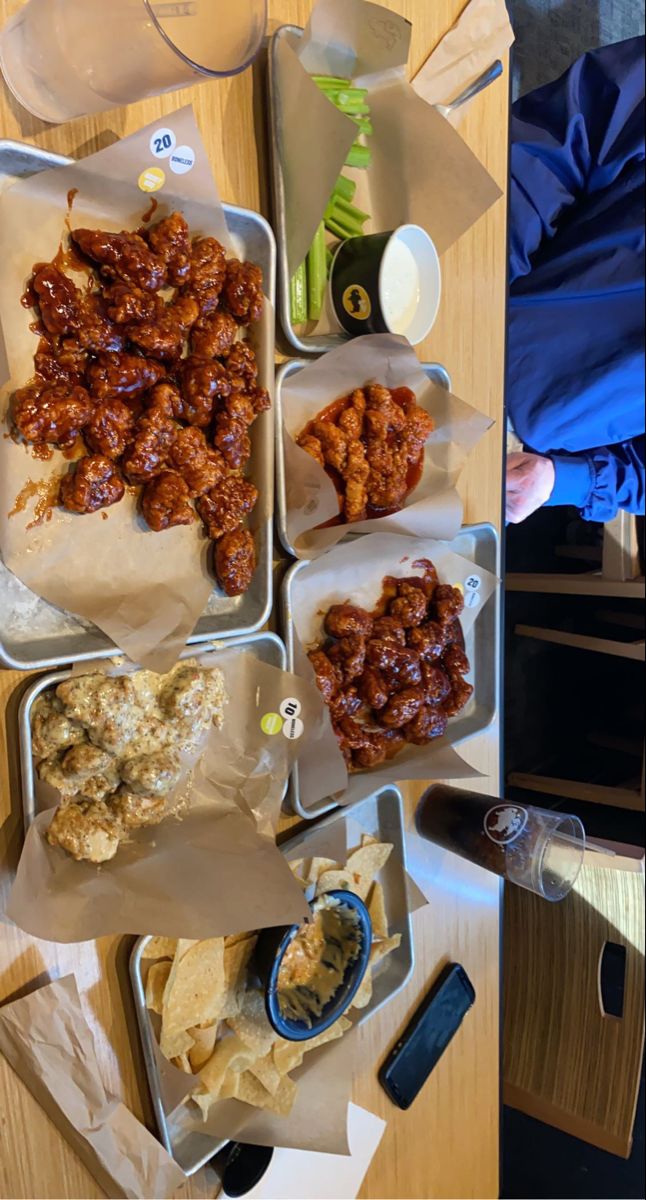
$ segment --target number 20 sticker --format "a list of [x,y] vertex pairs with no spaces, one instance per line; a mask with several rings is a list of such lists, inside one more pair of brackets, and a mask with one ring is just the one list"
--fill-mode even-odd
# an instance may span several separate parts
[[172,130],[167,128],[160,128],[154,131],[150,139],[150,150],[153,155],[158,158],[165,158],[169,156],[176,146],[176,137]]

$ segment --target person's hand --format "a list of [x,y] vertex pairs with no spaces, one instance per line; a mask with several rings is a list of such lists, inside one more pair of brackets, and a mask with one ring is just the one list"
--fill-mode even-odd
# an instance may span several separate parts
[[506,470],[506,519],[508,523],[521,523],[548,500],[554,488],[555,478],[555,469],[551,458],[524,452],[517,452],[508,455]]

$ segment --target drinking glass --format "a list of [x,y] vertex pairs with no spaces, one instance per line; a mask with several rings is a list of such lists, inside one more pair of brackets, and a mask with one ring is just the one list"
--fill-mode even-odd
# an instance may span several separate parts
[[562,900],[573,887],[582,865],[585,851],[585,830],[579,818],[569,814],[523,805],[474,792],[436,784],[422,797],[416,812],[416,827],[421,836],[506,879],[551,901]]
[[260,45],[266,28],[267,0],[64,0],[28,0],[0,31],[0,67],[7,83],[17,100],[34,115],[49,122],[61,122],[174,90],[210,78],[235,74],[249,65]]

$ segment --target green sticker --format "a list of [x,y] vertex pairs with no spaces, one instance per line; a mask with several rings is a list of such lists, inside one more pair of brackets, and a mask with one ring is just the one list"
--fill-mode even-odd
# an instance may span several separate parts
[[260,723],[262,731],[266,734],[271,735],[275,735],[281,731],[283,724],[283,720],[279,714],[275,712],[269,712],[263,716]]

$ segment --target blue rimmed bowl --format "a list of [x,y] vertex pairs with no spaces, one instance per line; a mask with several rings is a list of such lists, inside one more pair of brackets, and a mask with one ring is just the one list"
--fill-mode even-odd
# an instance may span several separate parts
[[[271,1025],[280,1036],[288,1040],[301,1041],[312,1039],[329,1028],[349,1007],[360,986],[368,967],[372,938],[371,920],[366,906],[359,896],[347,890],[335,890],[326,894],[318,900],[338,902],[337,912],[341,920],[352,921],[353,931],[358,933],[360,943],[357,955],[348,962],[338,987],[324,1006],[319,1016],[312,1015],[310,1024],[304,1020],[285,1015],[281,1010],[278,977],[285,954],[301,928],[300,924],[263,930],[260,935],[254,957],[256,970],[264,987],[266,1012]],[[352,914],[344,918],[344,909]]]

